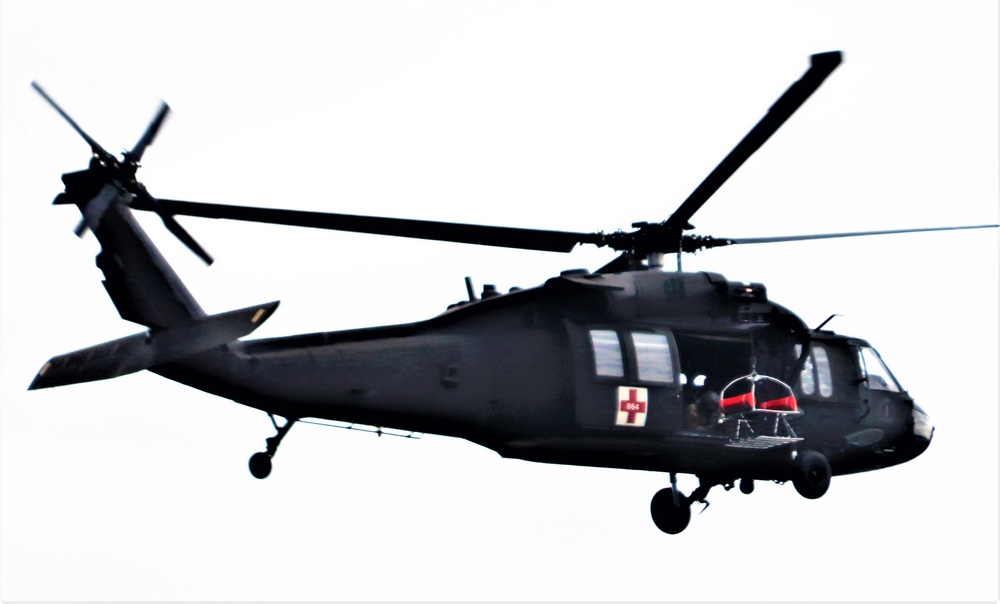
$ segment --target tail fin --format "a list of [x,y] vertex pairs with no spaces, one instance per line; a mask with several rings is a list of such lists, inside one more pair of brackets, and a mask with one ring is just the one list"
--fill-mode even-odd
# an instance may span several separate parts
[[206,315],[178,276],[163,257],[133,216],[127,204],[130,194],[121,191],[121,200],[107,207],[93,231],[102,248],[97,258],[97,265],[104,274],[104,286],[122,318],[155,329],[165,329]]
[[251,333],[271,315],[279,304],[274,302],[199,318],[158,331],[148,331],[55,357],[46,362],[31,384],[29,390],[53,387],[112,378],[136,372],[223,345]]
[[104,286],[122,318],[155,329],[162,329],[200,317],[205,316],[204,312],[135,219],[129,206],[135,196],[118,181],[103,173],[105,168],[93,166],[87,170],[63,175],[66,191],[58,196],[54,204],[77,204],[84,217],[85,226],[92,230],[101,245],[101,251],[97,257],[97,265],[105,275]]
[[62,175],[66,190],[54,202],[76,204],[84,216],[76,234],[81,235],[89,228],[102,246],[96,262],[104,275],[104,286],[122,318],[148,327],[149,331],[52,358],[40,370],[28,389],[35,389],[111,378],[153,367],[221,346],[250,333],[274,312],[277,302],[211,316],[207,316],[132,215],[131,206],[137,199],[157,212],[167,228],[208,263],[212,259],[176,221],[170,213],[160,210],[155,200],[135,177],[142,155],[154,139],[169,111],[165,103],[133,149],[124,153],[121,160],[110,154],[85,132],[34,82],[34,87],[91,147],[92,156],[88,169]]
[[94,232],[102,247],[97,263],[105,275],[105,287],[123,318],[156,329],[163,329],[206,315],[193,298],[132,216],[129,207],[137,199],[158,213],[168,229],[210,265],[211,258],[176,221],[173,216],[159,208],[155,200],[135,177],[144,153],[154,140],[169,112],[169,107],[164,103],[131,151],[126,151],[120,160],[104,149],[77,124],[36,82],[31,85],[91,147],[91,160],[88,170],[64,174],[65,193],[56,198],[55,203],[71,203],[79,206],[84,219],[75,231],[81,236],[88,228]]

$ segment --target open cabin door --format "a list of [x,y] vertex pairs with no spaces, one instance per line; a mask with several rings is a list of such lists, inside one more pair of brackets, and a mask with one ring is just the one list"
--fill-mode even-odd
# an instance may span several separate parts
[[567,324],[574,353],[576,406],[576,420],[581,427],[640,433],[668,433],[680,429],[682,418],[680,365],[676,343],[670,331],[660,327],[581,325]]
[[684,417],[684,429],[702,431],[711,430],[718,426],[721,396],[724,387],[734,380],[750,373],[754,368],[754,357],[753,342],[749,333],[680,331],[674,334],[681,354],[684,377],[683,391],[685,412]]

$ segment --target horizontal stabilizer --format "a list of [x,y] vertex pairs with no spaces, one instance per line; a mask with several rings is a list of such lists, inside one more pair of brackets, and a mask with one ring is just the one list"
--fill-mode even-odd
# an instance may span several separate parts
[[31,384],[29,390],[73,384],[112,378],[136,372],[223,345],[251,333],[268,318],[278,306],[278,301],[199,318],[161,330],[144,332],[55,357],[46,362]]

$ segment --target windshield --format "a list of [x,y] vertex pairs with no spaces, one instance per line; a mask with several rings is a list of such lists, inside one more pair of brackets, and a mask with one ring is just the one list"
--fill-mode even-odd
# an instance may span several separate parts
[[888,368],[874,349],[870,347],[860,347],[861,366],[865,373],[866,381],[869,388],[873,390],[880,390],[894,392],[901,392],[901,388]]

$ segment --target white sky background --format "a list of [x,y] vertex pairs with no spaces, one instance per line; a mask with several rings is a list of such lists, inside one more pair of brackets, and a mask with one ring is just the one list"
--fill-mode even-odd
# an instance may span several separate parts
[[[931,449],[903,467],[835,479],[825,498],[807,502],[789,485],[760,484],[753,496],[713,489],[710,508],[677,537],[661,534],[648,517],[648,501],[667,475],[509,461],[464,441],[432,436],[413,442],[299,424],[286,437],[267,481],[252,479],[245,462],[273,432],[266,415],[144,373],[110,381],[28,393],[25,389],[46,358],[142,330],[120,319],[100,285],[94,238],[75,239],[76,209],[48,205],[61,188],[59,175],[86,167],[88,147],[28,86],[35,78],[110,152],[132,147],[163,97],[174,109],[139,175],[153,194],[167,198],[580,231],[610,230],[666,218],[807,66],[810,53],[842,49],[846,60],[811,99],[692,220],[700,233],[733,237],[998,223],[998,8],[996,2],[422,2],[260,2],[82,3],[5,0],[0,5],[0,334],[0,599],[11,600],[924,600],[997,600],[998,589],[998,254],[996,230],[728,248],[685,258],[685,267],[767,284],[769,295],[815,325],[836,311],[831,329],[870,340],[937,427]],[[506,288],[536,285],[565,268],[599,268],[614,252],[581,248],[571,256],[184,218],[182,222],[218,260],[207,269],[153,219],[143,222],[207,311],[219,312],[279,298],[283,305],[255,337],[420,320],[465,297],[463,276]]]

